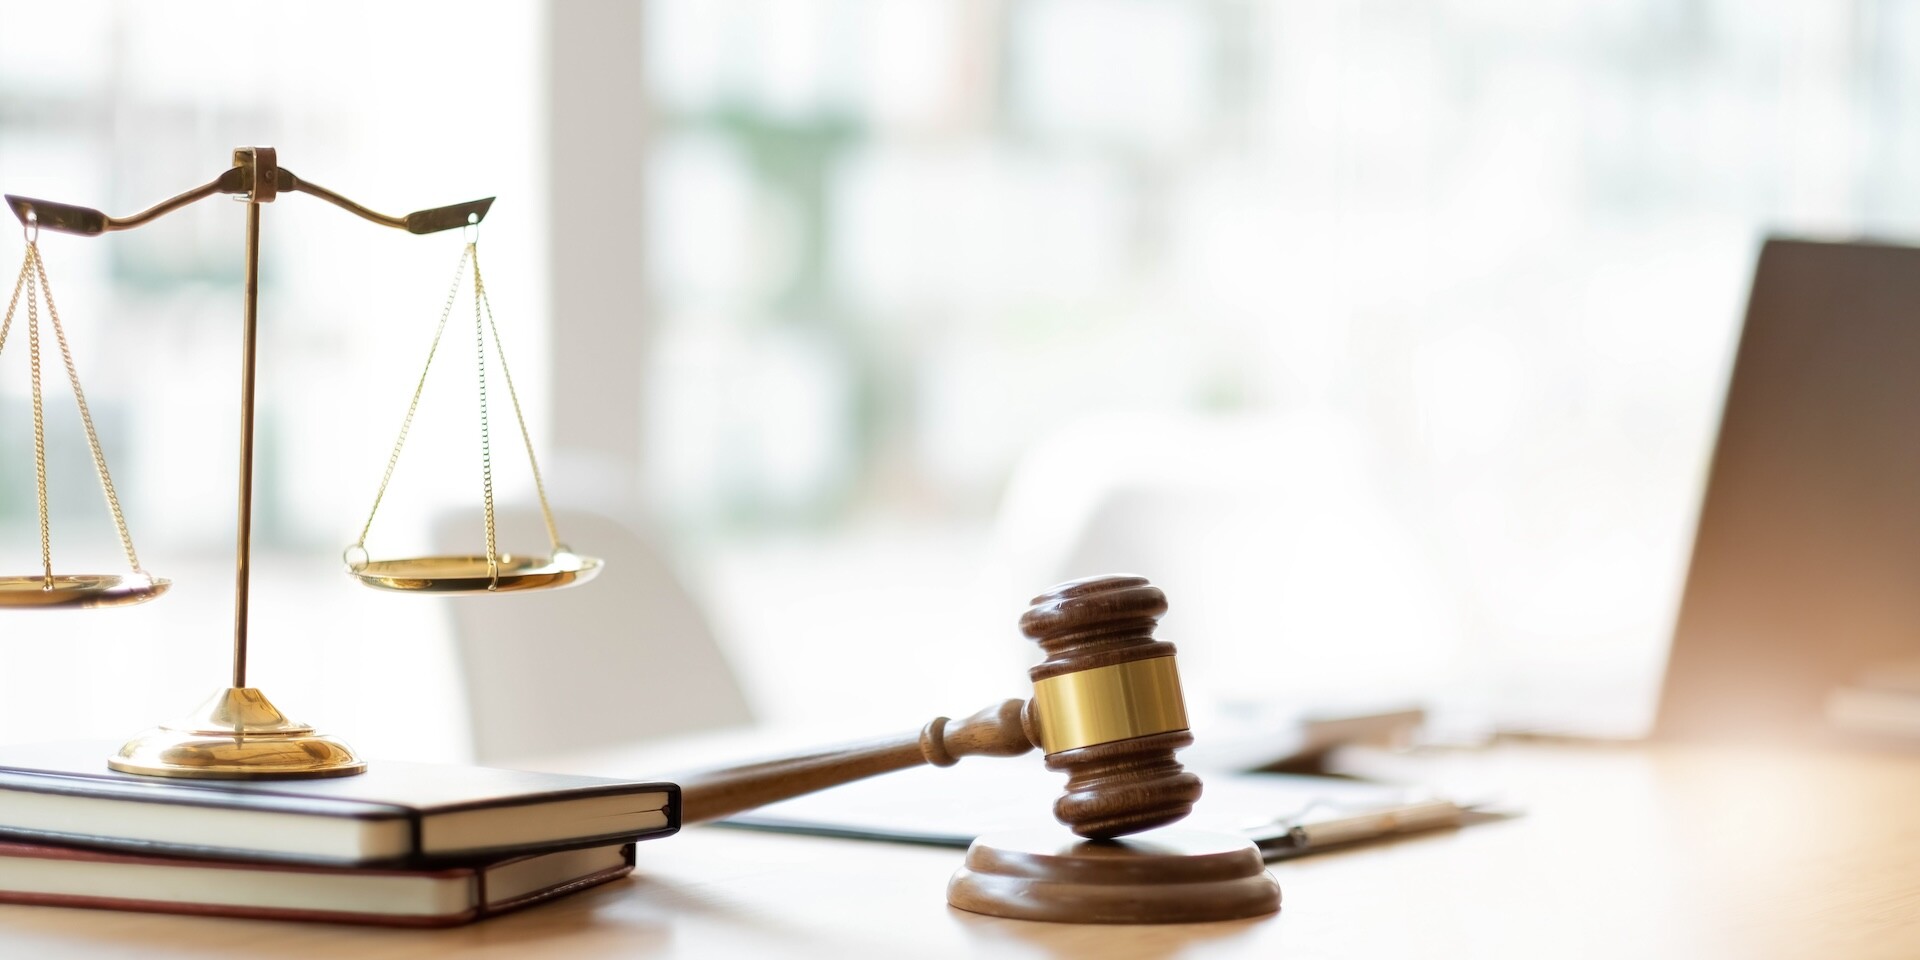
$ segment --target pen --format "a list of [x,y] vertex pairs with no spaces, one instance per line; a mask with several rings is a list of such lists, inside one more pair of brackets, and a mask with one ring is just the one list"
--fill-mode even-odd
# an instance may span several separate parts
[[1248,831],[1249,837],[1269,860],[1294,856],[1341,844],[1444,827],[1455,827],[1461,825],[1464,809],[1449,800],[1428,800],[1310,823],[1279,823]]

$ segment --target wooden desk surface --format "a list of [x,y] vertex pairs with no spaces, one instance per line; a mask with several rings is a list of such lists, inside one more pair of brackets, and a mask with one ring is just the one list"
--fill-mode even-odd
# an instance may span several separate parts
[[1506,795],[1529,810],[1523,818],[1272,865],[1285,893],[1282,913],[1267,920],[1176,927],[1065,926],[992,919],[949,909],[942,895],[958,851],[696,828],[642,846],[636,877],[566,900],[461,929],[406,931],[13,906],[0,907],[0,957],[184,956],[497,957],[1079,957],[1686,957],[1920,958],[1920,756],[1791,756],[1701,748],[1510,745],[1490,750],[1377,759],[1403,773],[1507,788]]

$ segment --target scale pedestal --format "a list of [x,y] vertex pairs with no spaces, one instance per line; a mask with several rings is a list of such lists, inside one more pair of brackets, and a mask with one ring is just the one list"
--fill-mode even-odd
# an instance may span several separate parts
[[269,778],[282,779],[338,777],[364,772],[367,765],[342,740],[316,733],[312,727],[284,716],[258,688],[244,687],[219,690],[191,714],[148,731],[128,742],[107,762],[110,768],[124,773],[182,778],[215,779]]

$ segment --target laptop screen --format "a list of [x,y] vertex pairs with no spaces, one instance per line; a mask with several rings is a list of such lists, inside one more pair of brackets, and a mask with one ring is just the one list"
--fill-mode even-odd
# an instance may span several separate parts
[[1656,736],[1773,740],[1818,738],[1833,733],[1837,700],[1872,678],[1899,675],[1898,663],[1920,659],[1920,249],[1881,245],[1770,240],[1761,252],[1728,392],[1662,693]]

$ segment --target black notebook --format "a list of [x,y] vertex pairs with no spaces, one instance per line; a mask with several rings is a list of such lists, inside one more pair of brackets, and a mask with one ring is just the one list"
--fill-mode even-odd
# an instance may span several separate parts
[[156,854],[358,866],[461,863],[517,854],[631,842],[674,833],[680,825],[680,792],[677,784],[394,761],[375,761],[363,775],[325,779],[252,781],[165,779],[109,771],[105,761],[115,748],[103,742],[0,747],[0,837],[43,843],[86,846]]

